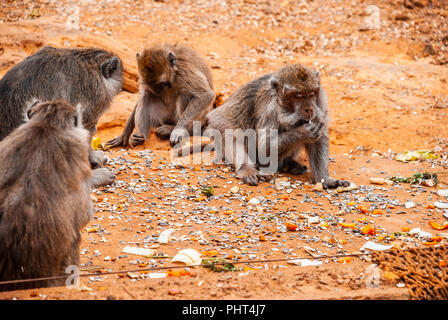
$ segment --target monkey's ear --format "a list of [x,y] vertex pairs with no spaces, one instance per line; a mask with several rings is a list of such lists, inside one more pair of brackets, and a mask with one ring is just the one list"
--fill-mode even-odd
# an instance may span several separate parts
[[275,89],[277,92],[279,87],[279,82],[277,78],[273,77],[270,82],[273,89]]
[[175,54],[173,52],[169,52],[168,56],[167,58],[169,62],[171,67],[174,67],[176,64],[177,59],[176,58]]
[[30,120],[34,113],[34,108],[38,103],[39,105],[40,101],[36,99],[36,100],[32,102],[32,104],[28,106],[26,113],[26,119],[24,120],[28,121]]
[[102,64],[101,69],[101,71],[103,75],[106,79],[110,78],[118,68],[120,62],[118,58],[119,57],[113,57]]

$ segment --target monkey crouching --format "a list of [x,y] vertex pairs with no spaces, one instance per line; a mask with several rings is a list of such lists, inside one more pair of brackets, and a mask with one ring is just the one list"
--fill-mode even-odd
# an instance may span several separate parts
[[[25,123],[0,142],[0,281],[59,276],[64,275],[67,267],[71,265],[79,266],[79,246],[81,239],[80,229],[84,227],[93,216],[93,208],[90,196],[91,167],[89,161],[89,132],[82,128],[82,111],[61,100],[37,104],[28,111],[29,122]],[[49,286],[63,285],[66,279],[59,279],[0,285],[0,291]]]
[[[215,109],[208,113],[206,130],[204,135],[213,137],[215,153],[218,151],[226,161],[234,166],[237,174],[246,184],[257,185],[259,181],[268,179],[271,174],[278,171],[287,172],[298,175],[305,173],[307,168],[296,160],[299,154],[304,148],[307,152],[315,183],[322,182],[324,188],[335,188],[339,186],[347,186],[349,182],[331,178],[328,173],[329,151],[329,137],[328,133],[329,117],[326,93],[320,83],[319,73],[305,66],[297,64],[286,66],[275,72],[251,81],[237,89],[221,107]],[[269,166],[269,171],[263,168]]]

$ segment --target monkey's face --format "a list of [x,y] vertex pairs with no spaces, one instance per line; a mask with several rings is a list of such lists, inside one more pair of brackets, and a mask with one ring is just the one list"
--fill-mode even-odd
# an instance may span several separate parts
[[166,90],[170,89],[173,85],[176,71],[177,71],[176,58],[173,53],[163,48],[150,48],[152,49],[145,50],[142,55],[137,54],[138,69],[140,76],[140,80],[143,85],[155,95],[161,95]]
[[319,87],[309,90],[304,91],[288,84],[284,84],[281,89],[278,90],[278,101],[280,108],[279,121],[285,125],[290,126],[300,126],[314,120],[318,112],[317,99],[319,91]]
[[319,112],[317,104],[317,98],[319,93],[320,83],[318,73],[306,67],[299,65],[291,65],[281,69],[278,73],[279,77],[274,79],[272,83],[276,91],[278,100],[281,110],[280,121],[290,126],[299,126],[314,120]]

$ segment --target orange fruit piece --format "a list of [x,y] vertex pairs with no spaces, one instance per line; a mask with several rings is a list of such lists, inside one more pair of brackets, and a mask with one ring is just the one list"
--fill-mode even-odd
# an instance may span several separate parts
[[367,214],[369,212],[367,208],[365,206],[359,205],[357,208],[362,212],[365,214]]
[[429,224],[433,229],[438,230],[444,230],[448,229],[448,223],[444,224],[446,225],[441,226],[440,224],[433,222],[430,221]]
[[366,226],[365,226],[361,229],[361,233],[367,235],[375,235],[375,230],[372,226],[368,225]]
[[356,229],[356,224],[354,223],[337,223],[340,225],[345,228],[349,228]]
[[296,230],[298,226],[295,224],[287,222],[286,225],[288,231],[294,231]]
[[347,264],[352,262],[351,258],[349,257],[341,257],[343,258],[339,258],[338,261],[340,263],[345,264],[343,263]]

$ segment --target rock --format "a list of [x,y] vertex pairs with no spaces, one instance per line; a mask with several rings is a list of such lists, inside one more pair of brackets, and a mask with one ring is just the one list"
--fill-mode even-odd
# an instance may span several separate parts
[[308,219],[308,223],[311,224],[316,224],[320,222],[320,217],[318,216],[314,217],[309,217]]
[[426,44],[423,50],[422,49],[422,53],[423,57],[428,57],[426,56],[434,55],[436,53],[432,45],[433,44]]
[[247,203],[251,205],[256,205],[260,204],[260,202],[257,198],[253,198]]
[[434,205],[436,208],[443,209],[448,209],[448,203],[446,202],[438,201],[434,203]]
[[235,186],[230,189],[231,193],[235,194],[239,192],[239,187],[237,186]]
[[409,209],[414,207],[416,206],[414,202],[409,200],[407,202],[406,200],[405,207],[405,208]]
[[439,189],[437,192],[437,193],[439,196],[443,196],[448,197],[448,189]]

